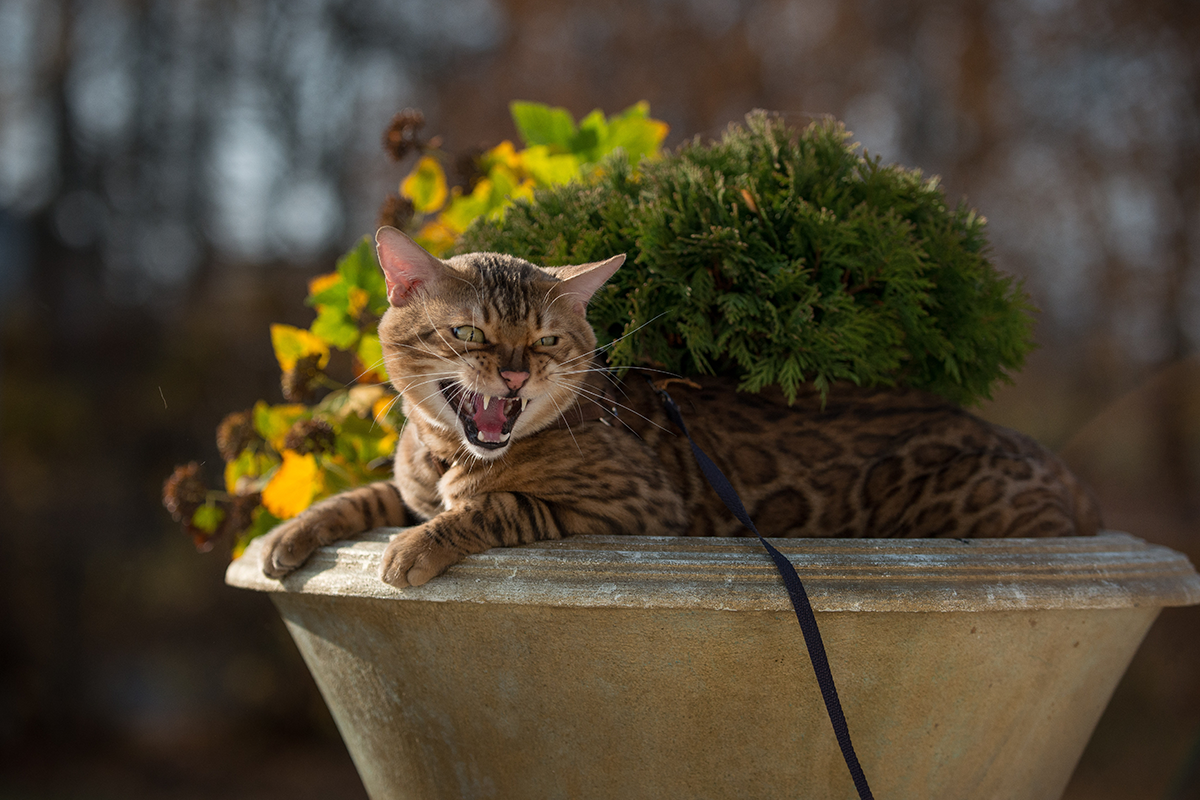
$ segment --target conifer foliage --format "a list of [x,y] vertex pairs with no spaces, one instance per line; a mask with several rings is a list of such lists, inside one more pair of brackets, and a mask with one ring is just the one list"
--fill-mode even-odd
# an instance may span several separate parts
[[766,112],[754,112],[717,142],[694,141],[659,159],[645,159],[635,165],[617,153],[588,178],[536,191],[531,201],[518,202],[500,219],[482,219],[465,232],[455,251],[504,251],[546,265],[596,261],[624,251],[628,262],[595,298],[588,313],[615,367],[646,366],[676,373],[736,374],[749,392],[777,383],[791,399],[803,382],[823,389],[842,379],[864,385],[905,385],[928,390],[965,405],[989,397],[994,383],[1019,368],[1031,346],[1031,307],[1019,284],[998,272],[988,260],[983,218],[963,204],[951,209],[935,178],[861,155],[841,123],[825,119],[798,130]]

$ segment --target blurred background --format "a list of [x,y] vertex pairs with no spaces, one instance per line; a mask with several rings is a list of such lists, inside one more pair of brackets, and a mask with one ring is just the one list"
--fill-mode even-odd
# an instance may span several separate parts
[[[198,553],[160,505],[160,486],[175,464],[198,459],[214,481],[221,467],[212,432],[225,413],[281,398],[267,327],[272,321],[307,326],[306,283],[374,225],[378,206],[408,169],[387,159],[379,141],[393,113],[418,106],[452,153],[515,138],[507,103],[516,98],[612,114],[643,98],[671,128],[668,144],[714,136],[756,106],[786,113],[797,125],[824,113],[841,117],[868,152],[939,175],[951,202],[965,197],[988,218],[996,263],[1022,279],[1039,308],[1037,351],[1022,374],[979,411],[1057,448],[1095,487],[1110,526],[1200,556],[1200,5],[1183,0],[290,0],[0,0],[0,660],[0,798],[362,798],[363,790],[323,704],[267,598],[223,586],[227,552]],[[1200,798],[1200,608],[1164,610],[1119,688],[1073,778],[1068,798]]]

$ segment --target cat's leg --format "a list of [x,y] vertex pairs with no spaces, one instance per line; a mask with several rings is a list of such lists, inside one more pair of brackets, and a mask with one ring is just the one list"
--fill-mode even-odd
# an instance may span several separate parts
[[265,575],[277,578],[282,577],[299,567],[319,547],[377,527],[407,525],[410,520],[397,486],[392,480],[374,483],[336,495],[314,505],[297,516],[280,524],[266,535],[261,557],[261,567]]
[[380,571],[382,581],[398,587],[420,586],[470,554],[479,553],[498,546],[511,546],[591,532],[575,522],[570,513],[547,501],[520,492],[497,492],[477,496],[423,523],[396,534],[385,550]]

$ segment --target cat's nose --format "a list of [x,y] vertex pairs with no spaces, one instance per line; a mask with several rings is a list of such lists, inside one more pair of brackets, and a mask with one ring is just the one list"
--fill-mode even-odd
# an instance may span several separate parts
[[518,390],[530,376],[529,372],[506,371],[501,371],[500,375],[510,390]]

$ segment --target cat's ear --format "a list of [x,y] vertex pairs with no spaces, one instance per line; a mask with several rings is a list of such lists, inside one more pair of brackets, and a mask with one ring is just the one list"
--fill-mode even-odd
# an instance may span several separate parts
[[401,307],[408,303],[419,286],[437,281],[445,275],[446,268],[444,264],[399,230],[390,226],[380,227],[375,236],[379,263],[384,274],[389,302],[392,306]]
[[561,281],[555,288],[558,294],[572,300],[577,313],[583,313],[584,308],[598,289],[609,279],[625,261],[626,256],[621,254],[601,262],[561,267],[554,270],[555,274]]

